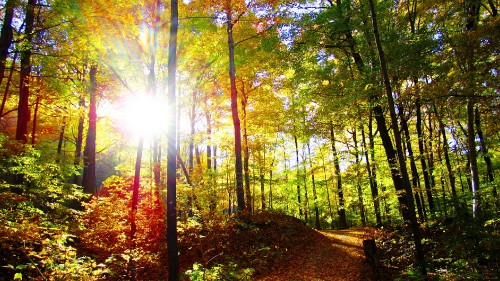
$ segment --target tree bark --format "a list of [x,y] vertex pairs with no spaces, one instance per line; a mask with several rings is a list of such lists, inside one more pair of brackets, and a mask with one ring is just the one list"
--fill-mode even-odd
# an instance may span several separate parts
[[417,204],[417,209],[419,216],[421,222],[425,221],[426,219],[424,211],[424,202],[420,200],[419,192],[420,188],[420,180],[414,157],[413,151],[411,143],[410,134],[407,121],[404,115],[402,106],[400,106],[398,111],[401,122],[401,126],[405,137],[406,149],[408,153],[408,157],[410,161],[410,165],[412,178],[412,188],[414,192],[416,204]]
[[338,203],[339,207],[339,228],[343,229],[347,228],[346,212],[345,207],[345,201],[342,186],[342,180],[340,168],[339,157],[337,150],[335,146],[335,138],[333,126],[333,122],[330,120],[329,124],[330,126],[330,133],[332,149],[336,180],[337,182],[337,186],[339,201]]
[[246,109],[247,105],[248,95],[243,88],[242,98],[242,102],[241,100],[242,105],[243,117],[243,141],[244,139],[243,160],[244,177],[245,185],[246,205],[248,208],[251,212],[252,200],[252,196],[250,190],[250,185],[249,162],[249,148],[248,143],[247,122],[247,118]]
[[34,26],[36,0],[29,0],[26,7],[25,24],[25,28],[24,32],[27,47],[20,52],[21,56],[20,90],[20,92],[18,107],[18,117],[16,131],[16,139],[22,143],[27,143],[28,125],[30,118],[29,101],[30,83],[32,64],[31,66],[33,28]]
[[[475,122],[477,134],[479,141],[481,149],[481,153],[486,164],[487,169],[487,173],[486,173],[488,181],[493,184],[494,178],[494,171],[491,159],[488,153],[488,152],[481,127],[481,122],[479,109],[477,106],[475,109]],[[495,199],[497,195],[497,194],[495,185],[493,185],[493,195]]]
[[97,83],[96,78],[97,70],[97,66],[93,65],[90,69],[89,75],[90,75],[89,99],[88,128],[85,148],[84,151],[84,168],[82,182],[83,189],[85,193],[94,194],[96,191],[96,134],[97,117],[96,108]]
[[236,83],[236,74],[235,61],[234,48],[233,31],[232,10],[228,7],[226,12],[227,18],[228,49],[229,51],[229,70],[231,90],[231,108],[234,130],[235,144],[234,142],[235,156],[236,191],[237,195],[238,211],[242,211],[246,210],[243,183],[243,169],[242,160],[241,137],[241,129],[240,120],[238,114],[237,92]]
[[171,120],[167,130],[167,219],[167,236],[168,258],[168,281],[176,281],[180,279],[179,270],[179,264],[177,236],[176,185],[176,153],[177,155],[176,139],[177,125],[175,121],[177,116],[176,101],[176,82],[175,78],[177,69],[177,43],[178,21],[178,0],[171,0],[170,32],[168,50],[168,96],[169,108],[167,120]]
[[[406,213],[405,222],[407,224],[411,227],[415,244],[416,256],[416,263],[423,276],[427,275],[425,264],[425,258],[421,239],[421,235],[416,215],[412,192],[402,148],[402,143],[399,131],[392,92],[384,53],[382,47],[378,27],[376,13],[373,0],[369,0],[370,9],[372,20],[374,35],[383,77],[387,100],[391,118],[391,123],[394,134],[399,165],[399,169],[396,165],[392,169],[400,170],[397,177],[401,179],[401,191],[405,191],[403,195],[406,197],[406,204],[402,204],[403,213]],[[382,112],[378,112],[377,116],[383,118]],[[386,156],[391,163],[389,155]]]
[[[75,141],[75,148],[74,163],[75,167],[79,167],[80,165],[82,153],[83,135],[85,118],[84,118],[83,114],[80,114],[79,117],[77,133],[77,137]],[[80,184],[82,178],[79,174],[75,174],[73,181],[74,184]],[[81,95],[79,102],[79,109],[81,109],[85,108],[85,98]]]
[[303,214],[301,199],[301,195],[300,180],[299,181],[300,177],[299,152],[298,142],[297,137],[295,131],[293,136],[294,140],[295,147],[296,161],[296,172],[297,192],[298,205],[299,213],[299,218],[302,218]]
[[421,164],[424,181],[424,184],[430,212],[433,213],[435,212],[435,205],[431,190],[431,184],[429,172],[426,161],[425,157],[424,142],[424,138],[422,130],[422,116],[421,109],[420,100],[418,97],[415,103],[416,109],[416,127],[418,140],[419,154],[420,164]]
[[312,162],[310,146],[309,141],[307,144],[308,153],[308,157],[310,165],[311,173],[312,186],[313,194],[313,198],[314,202],[313,203],[315,214],[315,227],[317,230],[321,230],[320,220],[319,215],[319,210],[317,200],[318,200],[317,195],[315,178],[313,162]]
[[[16,5],[16,0],[7,0],[4,7],[4,11],[3,24],[0,33],[0,85],[2,84],[5,73],[7,58],[9,54],[9,49],[12,43],[13,37],[13,31],[12,24],[14,9]],[[0,114],[1,115],[2,110]]]
[[[366,167],[367,167],[367,172],[369,176],[370,188],[372,196],[372,201],[373,201],[376,220],[376,226],[377,228],[382,226],[382,222],[380,210],[380,201],[378,197],[378,190],[377,183],[373,169],[374,164],[370,161],[369,154],[367,147],[366,139],[365,134],[364,127],[362,127],[362,141],[364,150]],[[369,134],[372,135],[372,115],[370,111],[369,124]],[[374,138],[370,135],[370,139]]]

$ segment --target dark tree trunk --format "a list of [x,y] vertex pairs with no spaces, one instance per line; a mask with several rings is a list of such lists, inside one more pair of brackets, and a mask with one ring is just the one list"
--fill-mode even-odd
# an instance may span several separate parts
[[246,204],[251,212],[252,200],[252,196],[250,190],[250,186],[249,163],[249,148],[248,144],[247,121],[247,117],[246,110],[248,95],[243,88],[243,97],[241,103],[242,103],[243,119],[243,138],[244,142],[243,159],[244,176],[245,186]]
[[[473,198],[473,217],[477,218],[480,212],[480,200],[479,191],[480,187],[478,165],[477,166],[476,136],[474,126],[474,109],[476,101],[475,95],[476,93],[475,70],[475,56],[474,52],[478,49],[478,42],[472,38],[466,42],[470,46],[467,46],[465,56],[467,65],[466,68],[468,80],[467,99],[467,139],[468,149],[469,165],[471,181],[471,186]],[[472,0],[468,1],[465,1],[466,15],[467,20],[466,27],[467,34],[472,31],[476,30],[478,25],[480,13],[481,1],[479,0]]]
[[[4,12],[3,23],[0,34],[0,85],[2,84],[5,73],[7,58],[9,54],[9,49],[12,43],[13,37],[13,31],[12,24],[14,9],[16,5],[16,0],[7,0],[4,7]],[[0,111],[0,117],[2,112]]]
[[[382,47],[378,27],[376,13],[373,0],[369,0],[370,9],[372,20],[374,35],[379,57],[390,114],[391,118],[391,122],[395,140],[399,165],[395,166],[392,165],[391,169],[397,169],[399,175],[395,176],[401,179],[401,185],[398,187],[404,192],[403,196],[407,198],[400,204],[404,215],[406,212],[405,223],[411,227],[415,244],[416,256],[416,263],[423,276],[427,275],[425,264],[425,258],[421,238],[421,234],[415,211],[413,197],[403,152],[402,149],[402,143],[399,131],[392,92],[384,53]],[[377,114],[378,118],[384,118],[380,111]],[[390,167],[391,163],[389,152],[387,156]],[[392,143],[389,138],[390,145],[390,150],[394,151],[392,147]],[[379,127],[379,129],[382,138],[382,131]],[[395,185],[396,185],[400,182],[394,181]],[[387,149],[389,147],[384,145]]]
[[176,281],[180,279],[179,270],[179,264],[177,236],[176,185],[176,156],[177,152],[176,141],[176,136],[177,126],[175,121],[177,116],[176,103],[176,82],[175,78],[177,69],[177,42],[178,20],[178,0],[171,0],[171,4],[170,31],[168,53],[168,99],[170,106],[169,115],[167,120],[171,120],[167,132],[167,221],[167,236],[168,258],[168,281]]
[[419,155],[424,180],[424,184],[430,210],[433,214],[435,211],[435,207],[434,200],[432,196],[431,187],[430,176],[425,157],[424,140],[422,129],[422,116],[421,109],[420,100],[418,97],[415,104],[416,108],[416,127],[418,139]]
[[363,226],[366,226],[366,222],[365,207],[363,201],[363,195],[361,183],[360,164],[360,153],[358,148],[357,133],[356,129],[354,129],[352,135],[353,133],[353,139],[355,152],[356,174],[356,181],[358,197],[358,205],[360,213],[361,221]]
[[335,137],[334,132],[333,123],[334,122],[330,121],[330,134],[332,146],[333,160],[334,161],[335,173],[337,184],[338,193],[339,201],[338,203],[339,207],[339,228],[343,229],[347,228],[346,212],[345,207],[345,201],[342,186],[342,180],[340,168],[339,157],[337,150],[335,146]]
[[[132,252],[136,249],[136,244],[135,235],[137,231],[136,218],[138,203],[140,183],[140,176],[142,157],[144,138],[141,136],[138,143],[136,159],[135,168],[135,172],[133,181],[132,192],[132,197],[130,217],[130,230],[129,243],[130,251]],[[130,270],[130,280],[136,280],[136,262],[132,256],[129,264]]]
[[447,169],[449,181],[452,193],[452,197],[454,202],[454,207],[458,209],[458,198],[456,190],[456,181],[452,167],[449,155],[450,147],[449,149],[448,140],[446,134],[445,126],[441,119],[438,115],[437,110],[435,105],[434,104],[434,108],[436,116],[438,120],[439,129],[441,133],[443,144],[443,149],[445,160],[445,164]]
[[[77,168],[80,166],[82,150],[83,139],[84,125],[85,119],[84,117],[81,113],[79,117],[78,126],[77,137],[75,141],[75,147],[74,164]],[[74,184],[80,184],[82,178],[79,174],[75,174],[73,181]],[[84,108],[85,106],[85,99],[82,95],[80,98],[79,104],[79,108]]]
[[266,209],[265,192],[265,187],[264,172],[262,168],[260,170],[260,178],[261,196],[261,209],[264,210]]
[[[475,109],[475,122],[477,134],[479,141],[481,149],[481,153],[486,164],[487,170],[487,178],[490,183],[493,183],[494,179],[494,171],[491,159],[488,153],[488,152],[481,127],[481,122],[479,109],[477,106]],[[493,185],[493,195],[495,199],[497,195],[496,187],[497,186]]]
[[310,148],[309,141],[307,144],[308,153],[308,157],[310,165],[311,173],[312,186],[313,194],[315,217],[315,228],[319,230],[321,229],[319,214],[319,210],[317,200],[317,195],[315,178],[313,162],[312,161]]
[[412,177],[412,188],[414,192],[417,209],[419,216],[421,222],[426,220],[423,209],[423,201],[420,200],[419,192],[420,188],[420,180],[417,169],[411,143],[410,134],[407,121],[403,113],[403,108],[400,106],[398,111],[402,129],[405,137],[406,149],[408,153],[408,157],[410,161],[410,165]]
[[301,195],[300,180],[299,152],[298,142],[296,134],[294,133],[293,137],[294,137],[295,150],[296,158],[296,171],[297,191],[297,195],[298,203],[299,215],[300,219],[303,215],[303,213],[301,199]]
[[96,132],[97,118],[96,107],[97,83],[96,78],[97,70],[97,66],[93,65],[95,66],[91,66],[89,74],[90,76],[89,102],[88,125],[89,123],[87,134],[86,143],[84,151],[84,168],[82,182],[83,189],[85,193],[92,194],[96,192]]
[[238,114],[237,92],[236,83],[236,75],[235,62],[233,33],[232,11],[228,7],[227,14],[227,30],[228,38],[229,60],[229,70],[231,89],[231,107],[235,141],[234,143],[235,153],[235,162],[236,184],[236,188],[238,208],[239,212],[245,210],[245,201],[243,183],[243,169],[242,160],[241,137],[241,133],[240,120]]
[[40,102],[40,97],[41,96],[37,95],[35,103],[35,105],[33,117],[32,128],[31,139],[31,143],[33,146],[36,142],[36,135],[38,120],[38,113]]
[[25,29],[24,31],[26,43],[26,47],[20,52],[21,56],[20,88],[20,92],[18,108],[18,116],[16,132],[16,139],[22,143],[27,143],[28,123],[30,120],[29,99],[31,71],[32,67],[31,63],[32,47],[32,36],[35,17],[35,10],[36,0],[29,0],[26,7],[25,24]]
[[5,87],[4,94],[3,99],[2,97],[2,102],[0,106],[0,120],[3,116],[3,114],[7,100],[8,99],[10,86],[11,86],[12,78],[15,68],[15,63],[17,59],[18,53],[17,51],[16,51],[12,60],[11,69],[10,68],[8,79]]
[[[376,226],[377,228],[382,226],[382,222],[380,210],[380,201],[378,197],[378,191],[377,184],[373,170],[374,163],[370,162],[369,153],[367,147],[365,134],[363,126],[362,128],[362,141],[364,150],[366,166],[369,177],[370,186],[374,208],[376,220]],[[372,135],[372,115],[370,112],[369,123],[369,134]],[[370,140],[374,137],[370,136]]]

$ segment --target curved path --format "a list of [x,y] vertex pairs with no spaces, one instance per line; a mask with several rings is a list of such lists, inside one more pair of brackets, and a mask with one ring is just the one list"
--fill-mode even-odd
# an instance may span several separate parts
[[350,281],[363,280],[374,280],[373,273],[371,266],[365,262],[365,257],[362,244],[362,241],[370,237],[370,229],[366,228],[360,228],[356,229],[318,231],[322,235],[312,239],[318,240],[309,246],[304,248],[302,252],[286,264],[281,264],[276,267],[270,275],[263,277],[257,280],[280,280],[293,281],[326,280],[345,280]]

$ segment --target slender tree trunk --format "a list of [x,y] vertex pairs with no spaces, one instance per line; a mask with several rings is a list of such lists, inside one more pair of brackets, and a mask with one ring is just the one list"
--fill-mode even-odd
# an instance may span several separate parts
[[[152,28],[153,30],[153,42],[151,50],[150,59],[148,86],[150,93],[153,97],[157,95],[156,78],[156,55],[158,43],[158,26],[160,22],[161,0],[157,0],[155,10],[154,19]],[[155,134],[153,141],[153,170],[155,186],[159,191],[161,180],[161,159],[160,142],[161,138],[159,134]]]
[[[9,49],[12,43],[13,37],[13,32],[12,23],[14,11],[16,4],[16,0],[7,0],[4,7],[4,11],[3,24],[0,33],[0,85],[2,84],[5,73],[7,58],[9,54]],[[0,112],[0,117],[3,110],[3,106]],[[15,58],[13,62],[14,65]]]
[[[75,148],[74,163],[75,167],[79,167],[80,165],[82,153],[83,136],[85,119],[83,114],[80,114],[79,117],[78,126],[77,137],[75,141]],[[73,181],[74,184],[80,184],[82,178],[79,174],[75,174]],[[84,96],[81,96],[79,102],[79,109],[81,109],[85,108],[85,100]]]
[[179,263],[177,237],[177,214],[176,207],[177,203],[176,196],[176,156],[177,152],[176,141],[177,124],[172,120],[176,120],[177,113],[176,104],[176,82],[175,78],[177,69],[177,42],[178,20],[178,0],[171,0],[171,4],[170,31],[168,53],[168,99],[170,106],[169,115],[167,119],[171,122],[168,127],[167,132],[167,221],[167,236],[168,258],[168,281],[176,281],[180,279],[179,270]]
[[229,70],[231,89],[231,107],[234,130],[235,141],[234,145],[235,151],[235,161],[236,183],[236,189],[238,206],[238,210],[241,211],[245,210],[245,201],[243,183],[243,168],[242,161],[241,138],[240,120],[238,114],[237,92],[236,83],[236,75],[235,62],[233,33],[232,10],[228,7],[226,14],[227,18],[228,47],[229,51],[229,63],[230,65]]
[[407,122],[403,113],[403,108],[400,106],[398,111],[401,122],[401,126],[405,137],[406,149],[408,153],[408,157],[410,161],[410,165],[412,177],[412,188],[414,192],[417,209],[419,216],[421,222],[426,220],[423,209],[424,209],[424,202],[420,200],[419,192],[420,188],[420,180],[417,169],[414,157],[411,143],[410,134]]
[[299,152],[298,141],[296,135],[294,131],[294,136],[293,134],[295,147],[296,161],[296,171],[297,191],[298,207],[299,211],[299,218],[302,218],[303,214],[301,199],[300,177]]
[[260,177],[261,195],[261,209],[264,210],[266,209],[265,190],[265,182],[264,175],[264,171],[261,167],[260,172]]
[[425,189],[429,206],[430,213],[435,213],[435,205],[431,190],[431,185],[429,173],[425,157],[424,142],[424,138],[422,130],[422,117],[420,101],[418,97],[415,103],[416,109],[416,127],[418,139],[419,155],[420,162],[422,169]]
[[84,168],[82,182],[83,189],[85,193],[94,194],[96,191],[96,156],[96,134],[97,116],[96,107],[97,83],[96,78],[97,70],[97,66],[93,65],[90,69],[89,76],[90,74],[90,86],[89,93],[90,97],[89,102],[89,106],[88,121],[89,125],[87,133],[86,143],[84,151]]
[[16,139],[22,143],[27,143],[28,123],[30,120],[29,99],[31,70],[32,68],[31,62],[32,48],[33,48],[32,44],[33,29],[35,17],[35,10],[36,0],[29,0],[26,7],[25,24],[25,29],[24,31],[26,43],[26,47],[20,52],[21,56],[20,90],[20,92],[18,107],[18,117],[16,131]]
[[445,164],[447,169],[449,181],[450,185],[455,209],[459,208],[458,203],[458,198],[456,190],[456,181],[452,167],[449,155],[450,148],[449,147],[448,140],[446,134],[445,126],[441,119],[438,115],[437,110],[435,104],[434,106],[434,110],[438,120],[439,129],[441,133],[443,145],[443,149],[445,160]]
[[[481,153],[486,164],[487,170],[487,178],[490,183],[493,183],[494,177],[494,171],[491,159],[488,153],[488,152],[481,127],[481,122],[479,109],[476,105],[475,112],[475,122],[477,134],[479,141],[481,149]],[[496,186],[493,184],[493,196],[495,199],[497,195]]]
[[332,223],[332,228],[334,228],[334,220],[332,208],[331,203],[329,187],[328,183],[326,167],[325,158],[323,152],[321,152],[322,154],[322,160],[325,186],[327,199],[328,206],[330,218]]
[[357,135],[357,131],[355,128],[352,133],[353,137],[354,147],[355,153],[354,151],[355,156],[356,172],[356,182],[358,197],[358,206],[360,214],[361,222],[363,226],[366,226],[366,222],[365,207],[363,201],[363,195],[361,183],[360,165],[360,161],[359,157],[360,153],[358,147]]
[[15,68],[15,64],[18,54],[18,52],[16,51],[12,60],[11,69],[10,68],[8,79],[5,87],[4,94],[3,99],[2,97],[2,102],[0,106],[0,121],[3,116],[3,114],[7,100],[8,99],[10,86],[11,86],[12,78]]
[[[130,216],[130,234],[129,239],[130,251],[132,252],[136,249],[136,244],[135,235],[137,231],[136,218],[138,203],[140,183],[140,176],[142,157],[144,138],[141,136],[138,143],[136,159],[135,167],[135,171],[132,190],[132,198]],[[131,280],[136,280],[136,275],[137,273],[135,257],[131,256],[129,265],[130,277]]]
[[[382,226],[382,222],[380,210],[380,201],[378,197],[378,190],[376,180],[373,173],[372,169],[372,165],[374,165],[370,162],[369,153],[367,147],[365,134],[364,127],[362,127],[362,140],[364,151],[365,161],[367,169],[367,172],[369,176],[370,188],[372,196],[372,201],[373,201],[376,220],[376,226],[377,228]],[[372,118],[370,113],[370,118],[369,122],[370,132],[371,135],[371,126]]]
[[[244,146],[243,153],[243,163],[244,175],[245,187],[246,203],[245,203],[248,207],[252,206],[252,195],[250,191],[250,186],[249,163],[249,153],[250,155],[248,143],[247,122],[247,114],[246,109],[247,105],[248,95],[243,88],[243,97],[241,103],[242,103],[243,119],[243,137],[244,143],[243,141]],[[251,211],[251,208],[248,209]]]
[[310,146],[309,141],[307,144],[308,154],[309,164],[310,162],[311,175],[312,185],[313,195],[314,205],[313,203],[315,214],[315,228],[319,230],[321,229],[319,214],[319,210],[317,200],[318,200],[317,195],[315,179],[314,168],[312,160]]
[[35,107],[33,117],[32,127],[31,140],[31,144],[34,145],[36,141],[36,134],[38,122],[38,113],[40,102],[40,97],[39,92],[36,98],[35,105]]
[[[476,92],[475,71],[475,55],[474,53],[478,46],[478,42],[472,38],[468,41],[465,55],[467,66],[466,70],[468,79],[467,100],[467,139],[469,163],[473,201],[473,217],[478,218],[480,211],[480,197],[478,192],[480,188],[478,165],[477,166],[476,136],[474,126],[474,109],[476,101],[475,96]],[[466,26],[467,35],[476,30],[478,25],[480,13],[481,1],[479,0],[471,0],[465,2],[466,14],[467,21]]]
[[339,228],[343,229],[347,228],[346,212],[345,207],[345,201],[342,186],[342,180],[340,168],[339,157],[337,150],[335,146],[335,138],[333,126],[333,122],[330,120],[329,124],[330,126],[330,134],[332,146],[333,159],[334,163],[336,180],[337,182],[337,186],[339,201],[338,203],[339,207]]
[[402,191],[404,190],[407,202],[401,206],[407,214],[404,222],[411,227],[415,244],[416,256],[416,263],[420,270],[422,275],[426,276],[425,258],[421,239],[421,235],[414,207],[413,195],[412,192],[402,148],[402,143],[399,131],[392,92],[384,53],[382,47],[378,27],[376,13],[373,0],[369,0],[370,9],[372,20],[374,35],[378,52],[384,83],[391,119],[391,122],[395,140],[399,167],[394,167],[400,171],[400,175],[402,182]]

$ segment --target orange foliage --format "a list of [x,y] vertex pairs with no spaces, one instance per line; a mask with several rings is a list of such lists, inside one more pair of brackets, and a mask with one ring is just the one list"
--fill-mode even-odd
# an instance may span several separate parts
[[131,188],[132,180],[114,176],[105,181],[101,190],[90,202],[85,204],[86,212],[82,219],[83,229],[79,235],[82,239],[80,248],[88,255],[93,257],[113,271],[112,277],[118,278],[129,274],[130,258],[133,258],[139,279],[150,280],[158,280],[165,275],[165,270],[162,270],[161,261],[166,259],[166,228],[165,211],[160,202],[157,190],[150,186],[141,188],[139,194],[139,204],[136,216],[137,232],[135,236],[135,248],[131,249],[130,232]]

